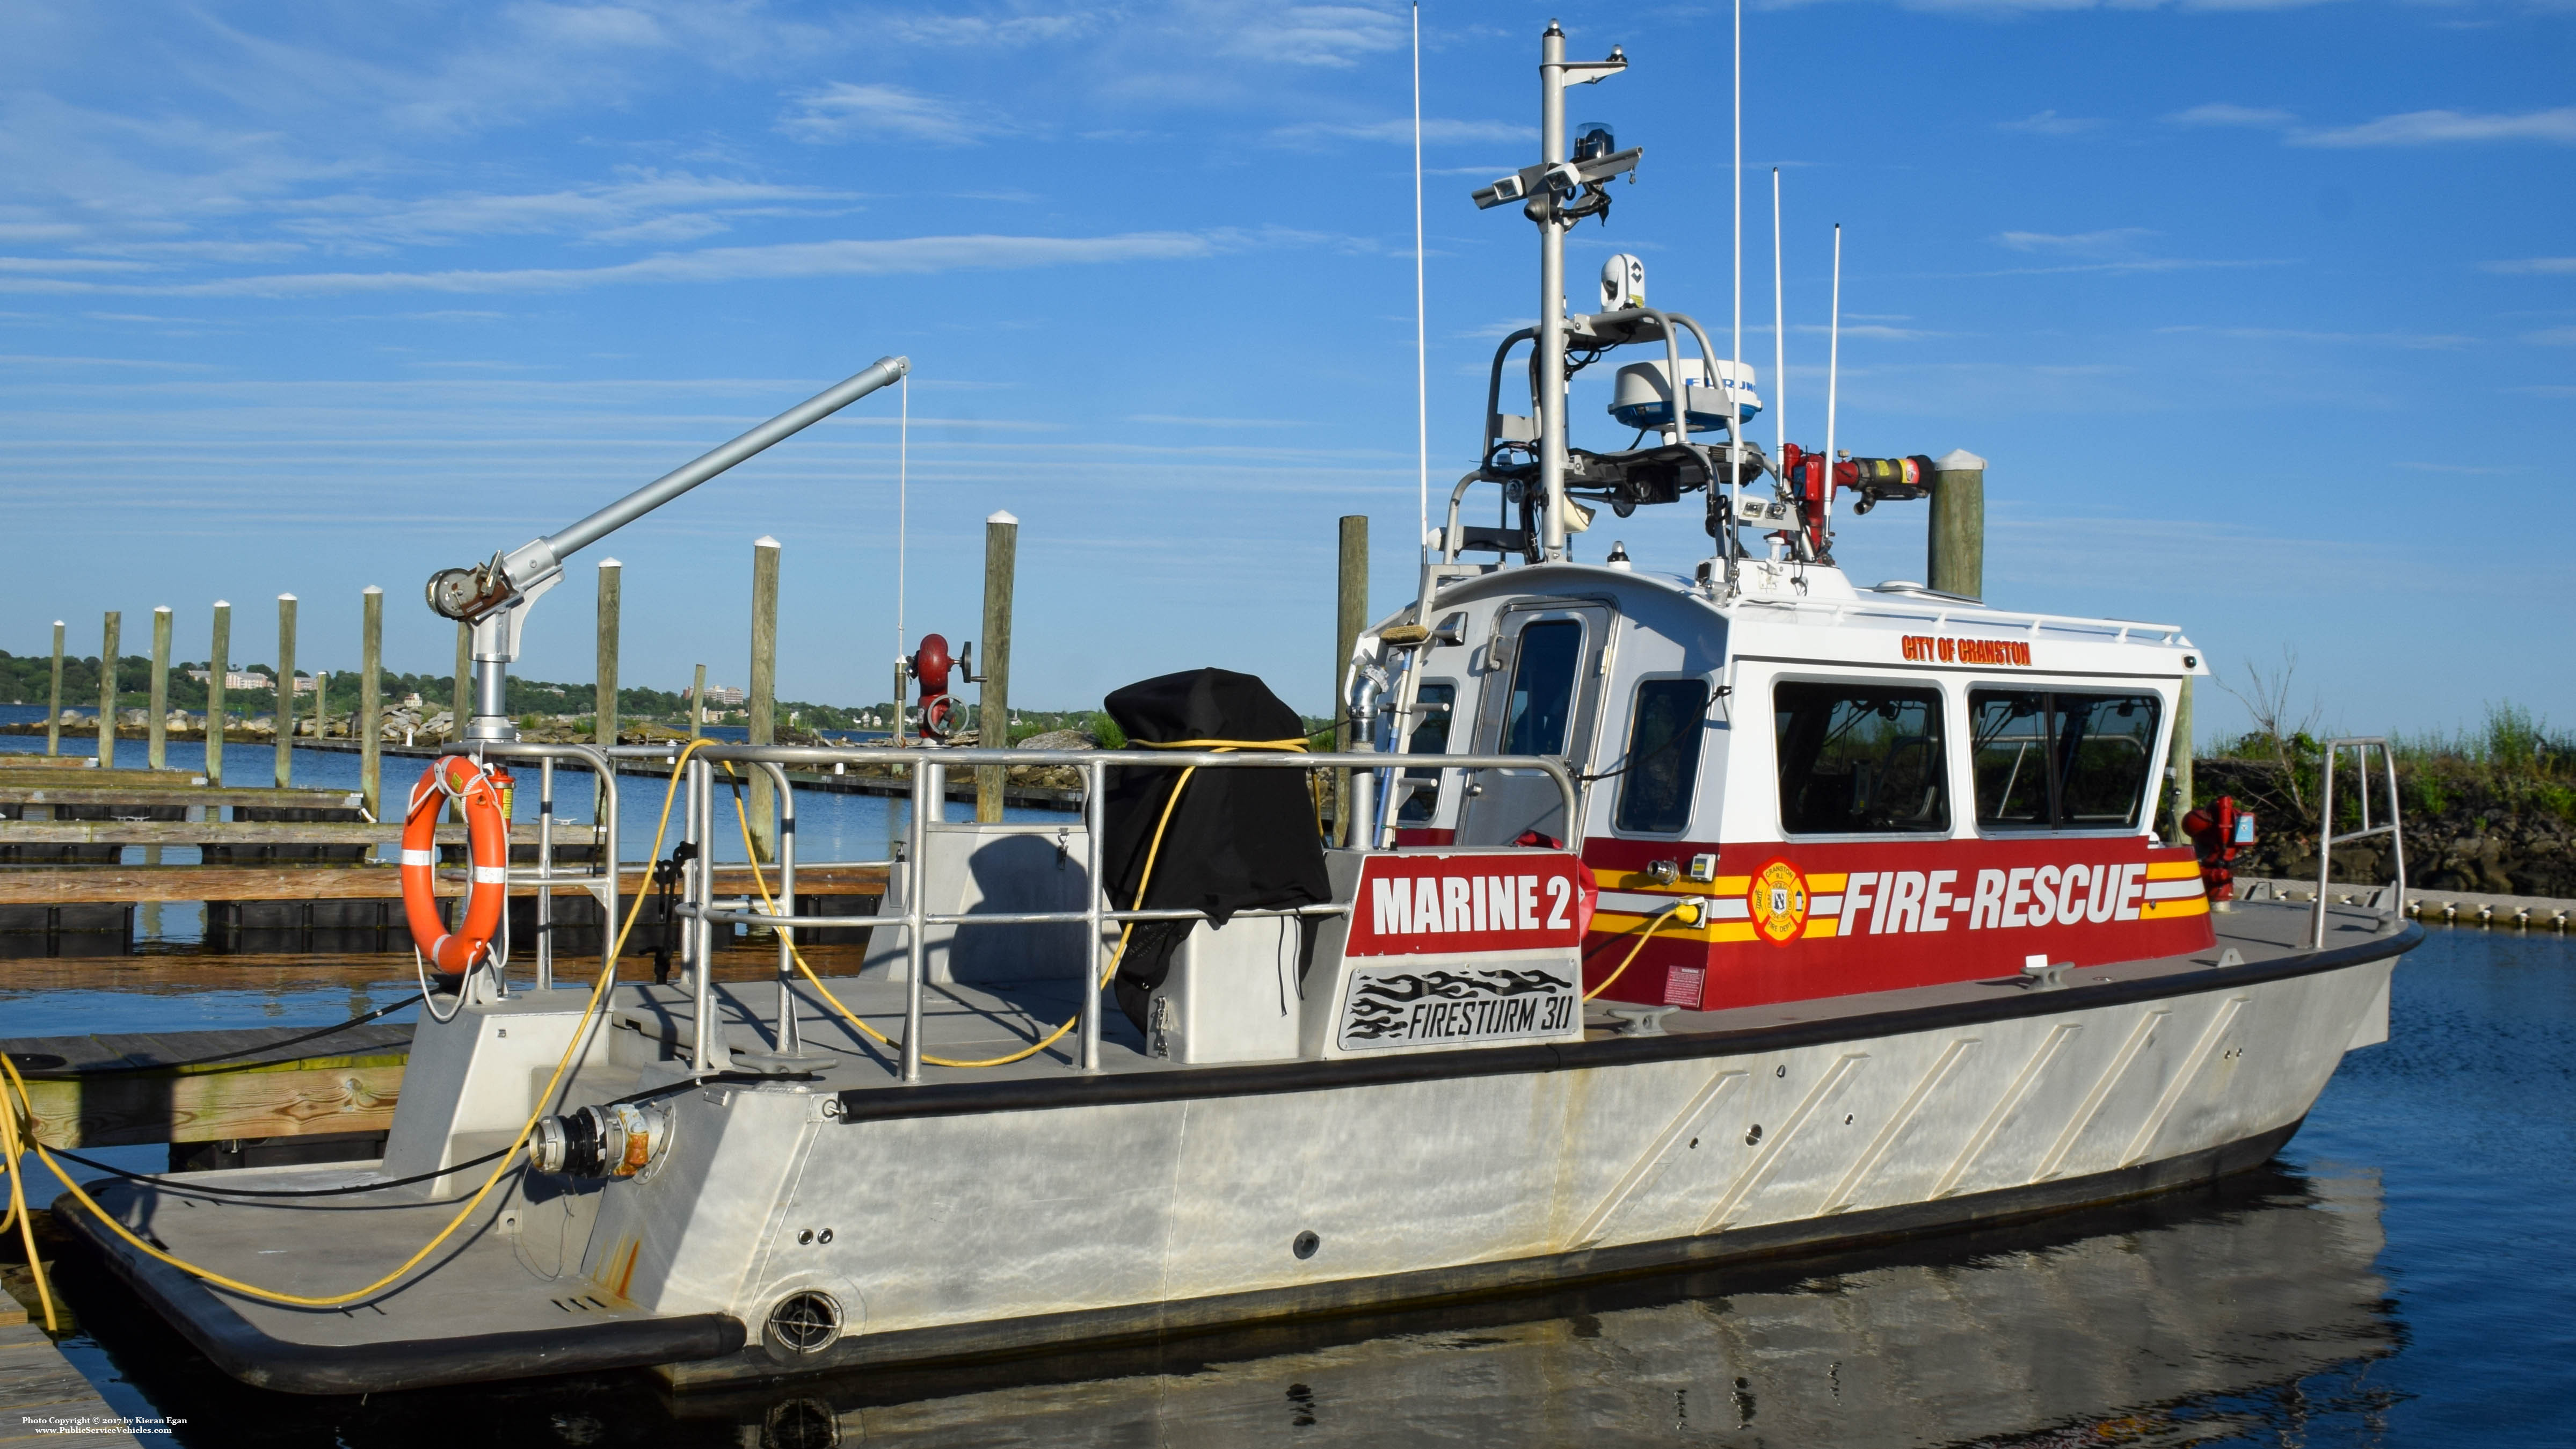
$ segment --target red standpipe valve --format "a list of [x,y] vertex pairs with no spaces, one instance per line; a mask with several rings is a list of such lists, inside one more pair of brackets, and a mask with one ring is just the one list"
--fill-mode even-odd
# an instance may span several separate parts
[[2240,848],[2256,842],[2256,817],[2253,811],[2239,811],[2231,796],[2221,796],[2209,806],[2194,808],[2183,817],[2183,829],[2193,843],[2206,893],[2212,901],[2233,900],[2232,864]]

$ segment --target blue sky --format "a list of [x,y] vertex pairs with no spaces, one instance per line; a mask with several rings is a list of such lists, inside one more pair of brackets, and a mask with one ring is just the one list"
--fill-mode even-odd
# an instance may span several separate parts
[[[129,648],[170,603],[184,656],[203,656],[208,602],[233,601],[237,657],[272,658],[273,595],[300,595],[307,667],[354,665],[360,588],[387,588],[389,664],[444,669],[453,635],[417,601],[424,576],[551,530],[888,352],[913,357],[909,627],[976,633],[984,515],[1023,519],[1016,698],[1033,707],[1080,707],[1123,681],[1206,662],[1255,671],[1310,711],[1327,689],[1335,515],[1372,515],[1378,610],[1410,596],[1415,496],[1406,11],[1377,3],[941,4],[15,4],[0,16],[0,480],[11,526],[0,648],[41,652],[54,617],[93,653],[101,610],[122,608]],[[2576,723],[2568,634],[2576,368],[2576,10],[2562,3],[1833,4],[1748,9],[1746,352],[1771,377],[1768,166],[1786,175],[1791,437],[1820,446],[1830,224],[1847,224],[1840,445],[1864,453],[1974,451],[1991,459],[1987,593],[2003,605],[2183,622],[2229,674],[2297,650],[2299,698],[2351,729],[2446,727],[2505,697]],[[1611,251],[1643,255],[1654,301],[1730,324],[1725,11],[1706,8],[1433,4],[1425,14],[1433,487],[1470,465],[1493,340],[1535,312],[1534,229],[1466,193],[1534,155],[1536,33],[1558,13],[1580,58],[1624,44],[1632,70],[1570,101],[1647,151],[1638,181],[1569,251],[1577,305]],[[628,681],[743,680],[752,538],[785,539],[781,690],[795,698],[879,698],[893,651],[896,400],[879,396],[596,548],[533,616],[522,673],[589,678],[591,557],[626,561]],[[1894,505],[1845,526],[1840,553],[1860,580],[1921,576],[1922,506]],[[1579,557],[1619,536],[1646,565],[1684,569],[1705,545],[1694,505],[1601,522]],[[1578,441],[1621,442],[1590,378],[1575,395]],[[2242,718],[2213,691],[2204,732]]]

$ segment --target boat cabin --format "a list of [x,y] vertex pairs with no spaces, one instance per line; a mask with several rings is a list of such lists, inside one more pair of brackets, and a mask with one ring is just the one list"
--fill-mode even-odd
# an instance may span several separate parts
[[[1383,837],[1399,847],[1482,847],[1574,839],[1600,890],[1586,943],[1586,991],[1599,990],[1637,932],[1658,925],[1603,998],[1704,1011],[2019,973],[2032,963],[2081,966],[2200,949],[2210,938],[2199,870],[2189,850],[2160,848],[2153,833],[2181,681],[2207,668],[2178,627],[2008,611],[1899,581],[1861,589],[1830,564],[1747,560],[1731,602],[1706,581],[1606,564],[1452,565],[1436,589],[1433,616],[1412,632],[1409,607],[1371,636],[1422,634],[1380,736],[1381,748],[1416,757],[1468,752],[1556,757],[1583,783],[1581,819],[1570,827],[1551,781],[1537,772],[1408,765],[1384,793]],[[1684,899],[1699,903],[1697,920],[1652,921]]]

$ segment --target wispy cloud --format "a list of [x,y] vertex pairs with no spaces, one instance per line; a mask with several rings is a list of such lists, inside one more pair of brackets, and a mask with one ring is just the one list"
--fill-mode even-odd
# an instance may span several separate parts
[[[1275,129],[1271,134],[1274,139],[1296,142],[1339,138],[1410,145],[1414,127],[1409,117],[1371,122],[1306,122]],[[1444,144],[1535,141],[1537,128],[1506,122],[1435,118],[1426,118],[1422,124],[1425,144]]]
[[2488,261],[2480,264],[2482,270],[2498,274],[2521,275],[2576,275],[2576,256],[2563,257],[2539,257]]
[[846,210],[857,194],[839,190],[673,172],[638,169],[621,173],[616,180],[541,192],[459,192],[396,200],[361,192],[346,192],[281,203],[281,227],[313,240],[342,246],[431,244],[482,236],[568,234],[602,242],[677,242],[727,230],[733,219],[791,208],[821,211]]
[[2476,344],[2478,338],[2453,334],[2420,334],[2397,332],[2360,333],[2296,329],[2178,325],[2155,329],[2162,334],[2194,333],[2247,341],[2273,341],[2380,346],[2419,350],[2452,350]]
[[2229,103],[2210,103],[2169,114],[2162,118],[2166,123],[2185,126],[2266,129],[2284,128],[2297,123],[2295,113],[2275,108],[2250,107]]
[[2414,471],[2446,474],[2491,476],[2521,471],[2515,468],[2473,465],[2446,462],[2398,461],[2389,465],[2396,468]]
[[888,85],[838,82],[793,96],[795,108],[780,117],[776,129],[794,139],[814,143],[893,137],[930,143],[969,144],[1011,129],[998,117],[974,111],[959,103]]
[[2096,130],[2108,124],[2105,119],[2062,116],[2053,109],[2046,109],[2020,119],[1997,123],[1996,130],[2051,136],[2068,136]]
[[2576,346],[2576,326],[2562,326],[2524,334],[2522,340],[2528,343],[2559,346]]
[[2576,145],[2576,107],[2564,107],[2515,115],[2467,113],[2449,110],[2427,110],[2389,116],[2350,127],[2300,132],[2290,137],[2291,144],[2315,147],[2348,148],[2445,144],[2499,141],[2537,141]]
[[17,355],[0,354],[0,365],[15,367],[95,367],[187,371],[213,371],[210,364],[155,360],[72,356]]
[[2133,252],[2137,241],[2158,234],[2147,228],[2124,227],[2072,234],[2056,234],[2025,231],[2005,231],[1995,238],[2000,244],[2017,251],[2052,254],[2098,256]]
[[1126,416],[1125,421],[1147,425],[1231,428],[1299,428],[1313,426],[1312,420],[1215,417],[1159,414],[1136,414]]
[[0,273],[21,272],[75,272],[94,273],[145,270],[145,264],[137,262],[84,259],[68,259],[0,256]]
[[1252,241],[1239,233],[1144,232],[1095,237],[1055,237],[976,235],[833,241],[667,253],[622,264],[592,268],[304,273],[164,284],[88,282],[69,278],[0,278],[0,291],[275,297],[402,291],[466,293],[567,291],[626,283],[702,283],[841,275],[915,274],[1194,258]]

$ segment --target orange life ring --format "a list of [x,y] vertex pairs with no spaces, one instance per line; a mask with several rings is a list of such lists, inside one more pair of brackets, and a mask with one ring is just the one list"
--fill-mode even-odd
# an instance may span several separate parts
[[[442,976],[460,977],[486,954],[500,924],[507,891],[508,827],[493,780],[470,757],[454,755],[440,758],[427,769],[411,794],[401,842],[401,882],[407,919],[415,945]],[[452,796],[462,802],[467,823],[470,864],[468,889],[457,930],[448,931],[433,891],[437,858],[435,831],[442,804]]]

